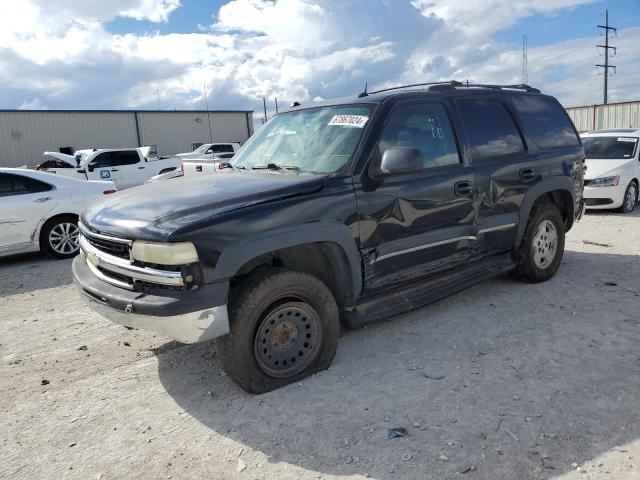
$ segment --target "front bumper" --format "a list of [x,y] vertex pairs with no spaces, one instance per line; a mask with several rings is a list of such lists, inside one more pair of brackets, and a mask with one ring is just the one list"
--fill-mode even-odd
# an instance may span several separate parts
[[620,207],[623,203],[626,186],[620,184],[616,186],[606,187],[593,187],[585,186],[583,196],[587,204],[587,209],[612,209]]
[[162,295],[156,294],[146,294],[123,289],[102,280],[95,276],[87,264],[83,254],[75,258],[72,267],[73,278],[84,298],[92,309],[101,315],[116,323],[127,327],[145,329],[161,333],[183,343],[194,343],[208,340],[230,333],[226,300],[228,289],[228,281],[207,285],[194,291],[178,291],[170,290],[162,291]]

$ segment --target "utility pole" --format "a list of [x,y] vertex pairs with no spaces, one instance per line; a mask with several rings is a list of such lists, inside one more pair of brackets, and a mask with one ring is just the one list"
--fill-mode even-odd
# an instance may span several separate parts
[[207,92],[207,88],[206,83],[203,84],[204,88],[204,96],[206,108],[207,115],[208,125],[210,136],[210,143],[213,143],[212,133],[210,117],[208,102]]
[[276,96],[275,99],[275,111],[277,115],[279,113],[278,108],[278,100]]
[[527,34],[523,35],[522,48],[522,84],[528,84],[527,57],[527,53],[528,45]]
[[616,48],[609,45],[609,35],[610,29],[617,34],[617,29],[609,26],[608,19],[608,10],[605,11],[605,25],[597,25],[598,28],[604,29],[605,39],[605,44],[596,46],[600,48],[604,48],[605,61],[604,64],[597,64],[596,67],[604,68],[603,104],[608,104],[608,85],[609,69],[613,69],[614,73],[616,72],[616,65],[609,65],[609,50],[612,49],[616,54]]

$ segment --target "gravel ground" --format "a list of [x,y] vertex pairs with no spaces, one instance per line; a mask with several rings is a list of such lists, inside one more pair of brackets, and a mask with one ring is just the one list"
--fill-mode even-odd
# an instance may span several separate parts
[[[69,261],[54,261],[38,255],[3,259],[0,268],[0,479],[56,478],[100,479],[123,478],[299,479],[337,478],[420,479],[640,478],[640,215],[588,214],[568,236],[565,256],[557,277],[543,284],[525,285],[502,277],[430,306],[356,332],[344,333],[332,369],[286,388],[256,397],[245,393],[223,376],[211,344],[187,346],[148,332],[127,330],[99,317],[83,305],[71,282]],[[405,437],[387,438],[391,428],[405,428]]]

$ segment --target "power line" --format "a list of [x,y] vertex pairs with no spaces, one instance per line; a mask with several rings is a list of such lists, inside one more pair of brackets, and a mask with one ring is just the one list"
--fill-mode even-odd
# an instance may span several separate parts
[[605,64],[596,64],[596,67],[604,68],[603,102],[604,104],[608,103],[607,99],[608,93],[608,85],[609,69],[613,69],[614,73],[616,72],[616,65],[609,65],[609,50],[613,49],[615,55],[616,51],[616,47],[609,46],[609,34],[610,30],[617,32],[617,29],[609,26],[608,19],[608,10],[605,11],[605,25],[597,25],[598,28],[604,29],[605,37],[605,44],[596,46],[600,48],[604,48],[605,60]]

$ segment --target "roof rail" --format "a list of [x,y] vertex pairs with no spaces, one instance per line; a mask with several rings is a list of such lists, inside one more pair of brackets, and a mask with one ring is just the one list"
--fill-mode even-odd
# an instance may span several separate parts
[[363,92],[360,96],[364,97],[364,96],[402,89],[409,88],[424,86],[445,86],[445,88],[450,87],[458,86],[462,86],[462,83],[454,80],[449,81],[445,81],[433,82],[421,83],[399,86],[382,89],[376,91],[368,92]]
[[500,90],[505,89],[509,89],[524,90],[528,92],[541,93],[540,90],[525,84],[498,85],[496,84],[480,84],[467,83],[456,86],[474,88],[481,88],[496,89]]
[[502,85],[492,84],[484,84],[464,83],[453,80],[446,81],[419,83],[393,87],[378,90],[369,92],[365,91],[359,94],[359,98],[365,97],[369,95],[408,88],[421,87],[428,87],[427,89],[431,91],[439,91],[453,89],[458,87],[473,88],[484,88],[501,90],[506,89],[524,90],[525,91],[535,93],[541,93],[540,90],[525,84]]

